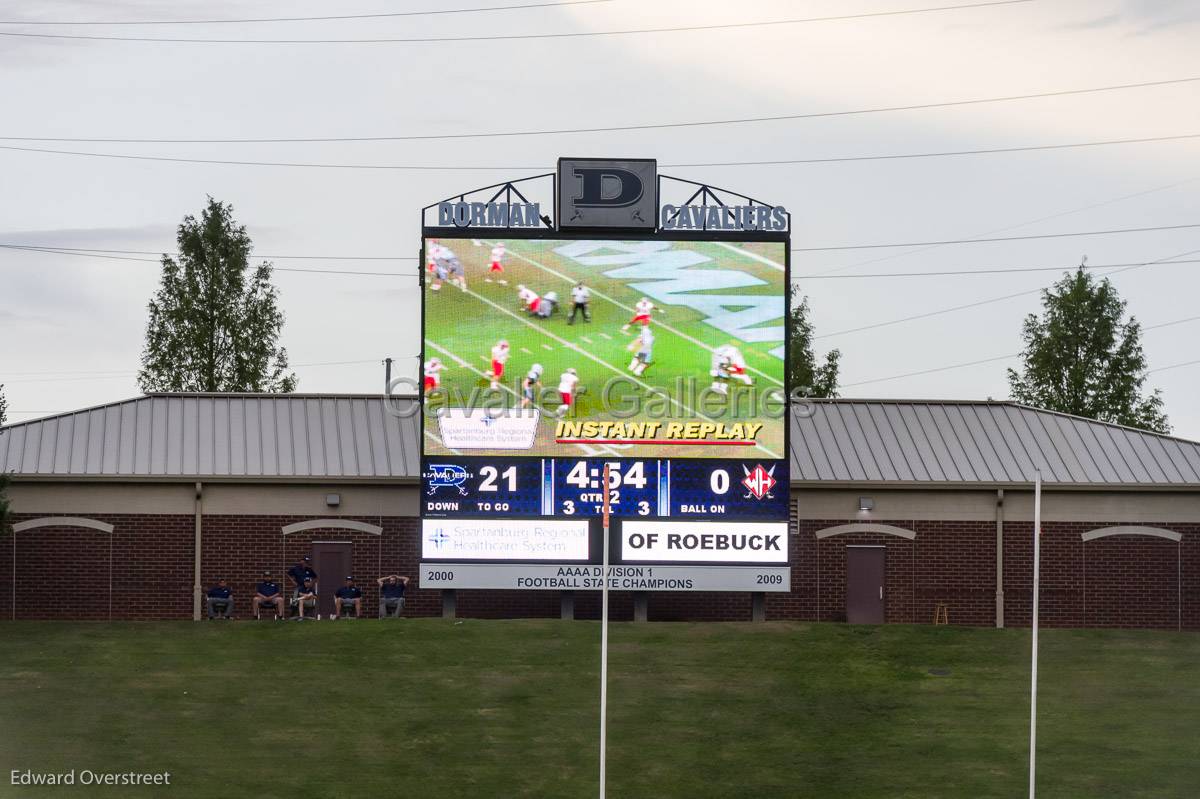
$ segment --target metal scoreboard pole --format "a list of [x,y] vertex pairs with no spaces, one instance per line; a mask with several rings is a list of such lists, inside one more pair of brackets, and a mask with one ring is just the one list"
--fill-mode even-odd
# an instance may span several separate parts
[[1034,799],[1035,793],[1035,769],[1038,661],[1039,594],[1040,590],[1040,544],[1041,522],[1041,502],[1042,484],[1040,470],[1035,470],[1034,518],[1033,531],[1033,583],[1032,610],[1031,684],[1029,766],[1029,798]]
[[608,617],[609,613],[608,588],[610,515],[609,492],[610,466],[605,464],[603,473],[602,558],[602,621],[600,696],[600,739],[599,762],[599,798],[606,799],[606,724],[607,690],[608,636]]

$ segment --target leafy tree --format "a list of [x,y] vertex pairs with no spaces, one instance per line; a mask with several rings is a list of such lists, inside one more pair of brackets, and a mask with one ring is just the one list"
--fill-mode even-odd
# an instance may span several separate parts
[[834,349],[825,354],[824,364],[819,364],[813,350],[813,326],[809,318],[809,308],[807,298],[801,295],[798,286],[792,285],[791,290],[791,308],[788,323],[788,332],[790,349],[787,367],[787,380],[789,391],[800,389],[806,397],[831,398],[838,396],[837,390],[839,374],[840,350]]
[[233,207],[210,198],[199,220],[186,215],[177,232],[178,259],[163,255],[161,285],[150,304],[139,384],[143,391],[264,392],[292,392],[296,385],[296,377],[288,371],[287,351],[277,343],[285,317],[277,306],[278,291],[271,281],[272,265],[265,261],[253,268],[248,264],[252,243],[244,227],[233,220]]
[[1163,433],[1170,431],[1159,390],[1145,396],[1142,389],[1146,373],[1146,362],[1140,342],[1140,325],[1133,316],[1123,322],[1126,306],[1108,279],[1096,280],[1081,267],[1073,274],[1068,274],[1043,293],[1043,314],[1027,316],[1023,326],[1024,351],[1022,371],[1008,370],[1011,398],[1023,404]]

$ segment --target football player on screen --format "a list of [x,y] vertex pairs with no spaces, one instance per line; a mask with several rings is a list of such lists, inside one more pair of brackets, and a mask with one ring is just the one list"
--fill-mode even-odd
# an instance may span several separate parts
[[631,326],[635,324],[640,324],[647,327],[651,322],[651,313],[655,311],[662,313],[666,313],[645,297],[644,297],[635,304],[635,313],[629,322],[622,326],[621,332],[629,332]]
[[560,377],[560,381],[558,387],[562,403],[556,411],[557,415],[562,416],[570,412],[577,385],[580,381],[575,368],[568,368]]
[[[506,253],[506,249],[503,242],[496,242],[491,250],[491,256],[489,268],[489,275],[493,274],[498,275],[496,282],[501,285],[507,285],[507,280],[498,276],[503,275],[504,271],[502,261]],[[493,279],[489,277],[484,279],[490,283]]]
[[491,388],[495,390],[499,389],[499,382],[503,377],[505,364],[510,355],[510,349],[508,341],[503,339],[491,348],[491,372],[489,376],[491,381]]
[[427,393],[437,389],[440,385],[440,373],[445,367],[438,357],[434,357],[425,362],[423,370],[423,382],[424,392]]
[[635,375],[640,377],[652,362],[652,351],[655,338],[651,328],[647,325],[642,328],[640,335],[627,346],[627,350],[636,352],[628,368]]
[[536,390],[541,388],[541,384],[540,379],[543,372],[543,367],[539,363],[534,363],[529,371],[522,381],[521,388],[522,395],[521,402],[521,408],[528,408],[533,404]]

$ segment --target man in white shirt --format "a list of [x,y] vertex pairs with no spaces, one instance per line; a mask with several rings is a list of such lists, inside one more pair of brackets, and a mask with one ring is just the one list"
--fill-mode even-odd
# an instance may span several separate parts
[[662,309],[657,308],[648,298],[644,297],[635,304],[635,314],[628,323],[621,327],[622,332],[628,332],[631,326],[635,324],[640,324],[647,327],[651,321],[651,312],[656,311],[663,313]]
[[591,319],[589,309],[590,295],[590,291],[581,280],[573,287],[571,292],[572,300],[572,306],[570,315],[568,319],[568,325],[573,325],[577,312],[581,312],[585,322],[590,323]]
[[652,362],[652,351],[654,340],[654,336],[649,326],[644,326],[638,338],[631,342],[627,349],[631,351],[636,350],[635,355],[628,368],[635,375],[640,377]]
[[437,389],[440,385],[440,371],[445,368],[439,358],[434,357],[425,362],[423,371],[424,377],[423,386],[426,393]]
[[536,389],[541,387],[540,379],[544,368],[540,364],[535,363],[522,381],[522,391],[521,408],[527,408],[532,404],[535,398]]

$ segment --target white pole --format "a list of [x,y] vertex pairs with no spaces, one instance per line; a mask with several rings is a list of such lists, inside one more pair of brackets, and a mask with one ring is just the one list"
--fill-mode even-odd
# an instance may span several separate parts
[[606,463],[603,475],[603,530],[602,553],[602,623],[600,697],[600,741],[599,764],[599,798],[606,799],[606,724],[607,690],[608,636],[609,601],[608,596],[609,549],[609,489],[610,469]]
[[1034,518],[1033,533],[1033,585],[1032,610],[1031,684],[1030,723],[1029,776],[1029,798],[1034,799],[1035,793],[1036,716],[1037,712],[1038,655],[1040,568],[1041,498],[1041,479],[1040,470],[1036,470],[1035,476]]

